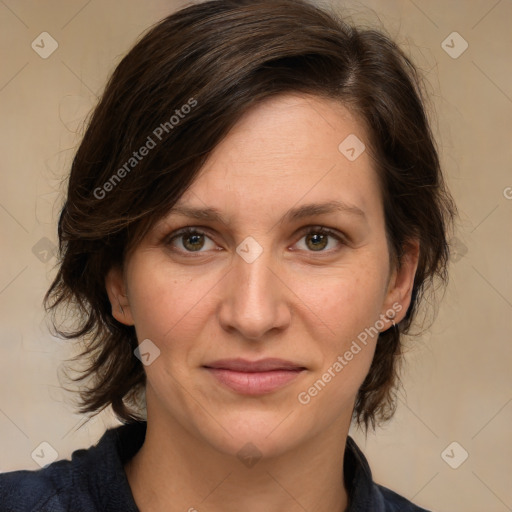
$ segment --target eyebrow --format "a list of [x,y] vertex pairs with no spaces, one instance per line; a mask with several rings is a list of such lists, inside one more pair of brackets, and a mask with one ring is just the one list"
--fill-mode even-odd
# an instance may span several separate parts
[[[357,216],[367,221],[365,212],[357,206],[340,201],[330,201],[323,203],[310,203],[302,205],[298,207],[289,209],[282,217],[279,221],[279,223],[295,221],[307,217],[339,212]],[[227,224],[226,220],[218,209],[212,207],[198,208],[178,205],[169,210],[169,214],[176,214],[185,216],[193,219],[215,221],[225,224]]]

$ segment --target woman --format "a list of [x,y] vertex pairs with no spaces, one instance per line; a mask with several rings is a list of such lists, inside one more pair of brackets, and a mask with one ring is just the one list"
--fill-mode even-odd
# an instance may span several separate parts
[[190,6],[156,24],[135,46],[116,68],[92,117],[72,165],[67,198],[59,220],[61,266],[45,300],[51,310],[73,306],[78,311],[75,329],[60,332],[66,337],[85,339],[87,364],[81,412],[96,413],[110,406],[124,425],[107,431],[95,447],[75,452],[71,461],[58,461],[39,471],[17,471],[0,475],[1,510],[104,511],[313,511],[424,511],[392,491],[374,483],[367,462],[348,433],[351,421],[367,430],[392,417],[402,341],[416,315],[422,295],[436,277],[446,282],[447,233],[456,209],[445,186],[421,97],[420,81],[412,63],[384,34],[356,28],[302,0],[217,0]]

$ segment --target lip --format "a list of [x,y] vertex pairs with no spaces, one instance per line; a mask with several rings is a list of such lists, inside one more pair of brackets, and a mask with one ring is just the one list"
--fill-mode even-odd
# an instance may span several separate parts
[[296,363],[280,359],[273,358],[269,358],[257,361],[250,361],[238,358],[239,359],[226,359],[216,361],[203,366],[217,381],[238,393],[248,395],[258,395],[271,393],[285,386],[298,377],[306,368]]

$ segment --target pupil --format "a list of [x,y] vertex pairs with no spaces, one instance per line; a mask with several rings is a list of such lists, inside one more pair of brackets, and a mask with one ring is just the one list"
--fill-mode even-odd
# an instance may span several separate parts
[[[326,235],[318,234],[308,235],[308,241],[313,243],[312,247],[316,250],[325,248],[327,239]],[[202,245],[202,239],[203,235],[199,234],[189,235],[185,238],[186,241],[185,246],[193,250],[200,249]]]
[[309,236],[309,241],[313,241],[313,248],[316,250],[325,248],[326,244],[326,236],[321,234],[314,234]]
[[[203,235],[199,234],[194,234],[196,235],[188,235],[185,239],[186,241],[185,246],[193,250],[198,249],[200,249],[202,245],[202,239]],[[191,243],[187,242],[191,241]]]

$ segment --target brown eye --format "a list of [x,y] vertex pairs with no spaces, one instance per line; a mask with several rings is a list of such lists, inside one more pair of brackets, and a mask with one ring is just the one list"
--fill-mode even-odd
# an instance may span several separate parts
[[[205,233],[195,228],[185,228],[171,235],[166,244],[176,251],[184,253],[205,252],[203,249],[212,249],[216,246]],[[208,247],[208,240],[210,243],[210,247]]]
[[204,244],[204,234],[198,234],[182,235],[181,238],[184,242],[183,245],[187,250],[194,251],[200,250]]
[[299,247],[299,248],[308,252],[326,253],[330,253],[335,251],[345,244],[343,236],[332,230],[322,227],[310,227],[303,233],[303,237],[300,241],[304,240],[303,247]]
[[314,251],[323,250],[327,246],[328,242],[328,235],[316,233],[306,235],[306,245]]

